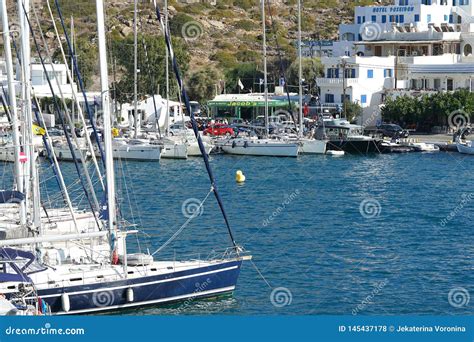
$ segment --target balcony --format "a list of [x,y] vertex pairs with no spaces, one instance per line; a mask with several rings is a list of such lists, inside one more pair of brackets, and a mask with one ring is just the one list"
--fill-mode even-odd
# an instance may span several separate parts
[[[343,85],[343,78],[317,78],[317,82],[318,86],[324,86],[329,87],[327,86],[342,87]],[[358,79],[356,78],[349,78],[347,79],[346,80],[346,86],[356,85],[358,83]]]

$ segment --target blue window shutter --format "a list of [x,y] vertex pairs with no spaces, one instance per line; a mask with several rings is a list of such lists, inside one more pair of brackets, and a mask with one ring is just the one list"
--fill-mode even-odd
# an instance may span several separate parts
[[372,79],[374,75],[374,71],[372,69],[368,69],[370,70],[367,70],[367,78],[371,79],[371,77]]
[[386,23],[387,19],[386,15],[383,15],[382,18],[382,23]]
[[415,14],[414,20],[416,21],[414,22],[420,22],[420,15],[419,14]]
[[361,95],[361,102],[362,104],[366,104],[367,102],[367,95]]

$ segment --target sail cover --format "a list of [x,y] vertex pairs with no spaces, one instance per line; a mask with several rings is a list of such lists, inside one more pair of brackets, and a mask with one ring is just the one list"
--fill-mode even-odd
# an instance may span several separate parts
[[5,203],[19,203],[25,199],[25,195],[22,193],[18,191],[7,190],[4,190],[0,191],[0,204]]

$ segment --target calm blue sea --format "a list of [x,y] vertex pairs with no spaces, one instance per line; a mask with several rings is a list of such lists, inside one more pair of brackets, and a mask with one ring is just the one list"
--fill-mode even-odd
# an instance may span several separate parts
[[[203,314],[256,315],[267,314],[394,315],[417,314],[449,315],[474,314],[474,158],[450,153],[425,154],[414,153],[401,155],[347,156],[341,157],[305,156],[294,159],[255,157],[212,156],[212,164],[237,242],[253,254],[253,261],[244,264],[234,297],[215,301],[197,301],[178,306],[130,311],[129,314]],[[186,214],[208,195],[209,183],[201,158],[184,161],[163,160],[158,163],[128,162],[117,163],[119,197],[123,214],[146,234],[137,241],[130,238],[130,248],[153,251],[166,241],[187,219]],[[183,259],[194,253],[203,257],[213,250],[225,249],[230,243],[224,223],[212,194],[203,205],[201,215],[192,221],[175,240],[155,257]],[[50,170],[44,168],[42,172],[44,199],[53,200],[58,194]],[[72,164],[66,164],[64,170],[70,184],[77,180]],[[73,197],[82,206],[85,202],[77,184],[73,184]],[[243,185],[234,181],[235,170],[242,170],[248,179]],[[3,187],[9,187],[11,166],[4,166]]]

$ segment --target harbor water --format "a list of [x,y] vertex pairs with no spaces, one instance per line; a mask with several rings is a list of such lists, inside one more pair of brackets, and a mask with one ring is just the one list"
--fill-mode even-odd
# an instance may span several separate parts
[[[474,208],[474,158],[456,153],[442,153],[428,154],[412,153],[367,156],[304,156],[297,158],[237,157],[225,155],[212,155],[211,162],[236,241],[253,255],[253,261],[244,264],[234,297],[203,301],[189,300],[181,304],[124,312],[132,315],[155,314],[205,314],[212,313],[246,315],[278,314],[289,315],[323,314],[338,315],[403,315],[407,314],[440,315],[474,314],[474,306],[468,295],[474,292],[474,239],[473,230]],[[181,259],[203,257],[226,248],[230,242],[224,222],[212,193],[200,207],[210,188],[201,158],[186,161],[164,160],[157,162],[116,162],[118,194],[122,214],[144,233],[137,239],[130,237],[128,241],[131,248],[152,253],[163,244],[194,214],[189,223],[167,247],[154,255],[155,259]],[[58,199],[57,185],[45,163],[42,170],[44,202]],[[73,164],[65,163],[62,168],[70,185],[79,190]],[[5,165],[2,180],[4,189],[11,187],[11,165]],[[242,185],[235,182],[235,170],[242,170],[247,180]],[[72,198],[84,206],[84,198],[75,197],[72,191]]]

